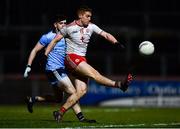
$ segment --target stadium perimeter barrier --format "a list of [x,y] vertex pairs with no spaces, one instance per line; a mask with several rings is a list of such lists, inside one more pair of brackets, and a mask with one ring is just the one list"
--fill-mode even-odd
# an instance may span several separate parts
[[[155,107],[180,107],[180,82],[179,78],[172,77],[174,78],[163,79],[159,77],[148,77],[144,78],[140,77],[136,77],[136,78],[129,87],[128,91],[124,93],[120,90],[116,88],[112,88],[101,86],[92,80],[89,81],[88,92],[79,102],[83,105],[92,105],[92,106],[96,105],[103,106],[132,106]],[[24,104],[24,98],[28,95],[42,95],[53,94],[51,87],[48,85],[46,77],[43,75],[34,75],[27,79],[23,79],[22,75],[16,74],[18,75],[12,74],[14,75],[7,75],[1,78],[0,95],[1,99],[0,100],[0,104]]]
[[95,82],[90,80],[90,84],[88,93],[81,99],[81,103],[85,105],[95,105],[95,104],[103,106],[132,106],[161,107],[179,107],[180,105],[180,81],[170,80],[164,81],[166,80],[137,80],[133,81],[129,88],[125,93],[120,90],[113,88],[109,88],[101,86]]

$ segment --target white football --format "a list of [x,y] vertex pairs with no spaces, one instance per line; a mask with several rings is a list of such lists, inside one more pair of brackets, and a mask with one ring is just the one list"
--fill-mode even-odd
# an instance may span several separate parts
[[154,53],[155,47],[154,49],[154,44],[149,41],[142,41],[144,42],[140,43],[139,48],[139,52],[144,55],[150,55]]

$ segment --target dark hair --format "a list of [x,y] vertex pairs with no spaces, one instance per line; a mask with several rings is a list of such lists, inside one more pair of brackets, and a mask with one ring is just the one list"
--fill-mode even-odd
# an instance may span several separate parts
[[79,7],[77,11],[77,15],[81,14],[87,11],[92,13],[92,9],[85,5],[83,5]]
[[54,15],[51,19],[50,24],[52,25],[50,25],[53,32],[55,33],[56,31],[55,32],[56,28],[54,27],[54,23],[59,22],[65,20],[66,20],[67,17],[65,15],[59,14]]
[[60,22],[61,21],[66,20],[67,17],[64,15],[60,14],[56,14],[56,15],[52,17],[51,22],[52,24],[56,22]]

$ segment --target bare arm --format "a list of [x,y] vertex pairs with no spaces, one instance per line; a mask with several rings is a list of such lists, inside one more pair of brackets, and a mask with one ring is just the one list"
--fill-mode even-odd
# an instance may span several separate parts
[[36,56],[37,52],[41,50],[44,46],[42,45],[38,42],[32,50],[29,56],[28,60],[28,64],[27,65],[31,66],[33,61]]
[[45,55],[47,56],[54,47],[58,41],[59,41],[64,37],[60,34],[59,34],[50,42],[45,51]]
[[116,38],[112,35],[111,34],[104,31],[103,30],[100,34],[100,35],[109,41],[114,44],[118,42]]

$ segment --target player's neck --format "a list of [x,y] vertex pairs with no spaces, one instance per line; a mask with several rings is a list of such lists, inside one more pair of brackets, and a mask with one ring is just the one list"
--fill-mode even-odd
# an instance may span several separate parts
[[75,22],[78,26],[83,27],[84,27],[81,21],[79,20],[75,20]]

